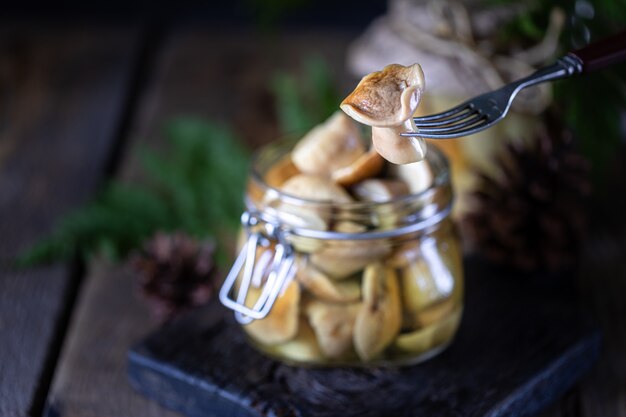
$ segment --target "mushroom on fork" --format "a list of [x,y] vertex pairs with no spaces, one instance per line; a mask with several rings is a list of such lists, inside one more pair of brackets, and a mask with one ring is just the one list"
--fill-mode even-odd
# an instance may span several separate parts
[[418,63],[407,67],[397,64],[387,65],[383,70],[369,74],[362,79],[352,93],[344,99],[340,107],[344,112],[357,121],[372,127],[372,140],[374,148],[382,157],[395,164],[405,164],[419,161],[424,158],[426,151],[426,145],[424,139],[419,137],[402,137],[402,133],[418,131],[412,118],[419,104],[425,85],[423,71]]

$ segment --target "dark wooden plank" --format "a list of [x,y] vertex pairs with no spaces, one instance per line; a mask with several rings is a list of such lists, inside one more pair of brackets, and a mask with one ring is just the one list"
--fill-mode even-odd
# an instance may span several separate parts
[[[228,34],[221,31],[192,30],[178,33],[168,39],[156,63],[129,136],[136,145],[147,144],[158,146],[161,140],[160,129],[169,117],[180,115],[195,115],[225,122],[254,124],[255,130],[238,129],[252,146],[274,139],[277,133],[276,127],[267,111],[267,82],[277,68],[292,70],[298,67],[301,58],[313,53],[327,58],[337,74],[345,73],[342,68],[345,50],[353,34],[327,32],[290,34],[279,38],[265,39],[252,34]],[[171,415],[132,390],[126,377],[126,356],[129,347],[154,328],[145,309],[132,295],[132,277],[127,275],[122,267],[95,264],[86,278],[68,338],[51,391],[48,410],[51,415],[74,416],[112,416],[129,415],[162,416]],[[136,176],[136,162],[130,157],[122,168],[122,175],[127,178]]]
[[601,326],[604,334],[604,339],[602,355],[598,365],[580,387],[580,407],[582,416],[605,416],[626,417],[626,224],[625,216],[626,210],[626,164],[626,145],[622,144],[621,149],[616,155],[613,166],[607,170],[607,188],[596,190],[592,212],[592,237],[587,241],[585,255],[579,279],[582,304]]
[[461,326],[453,344],[438,356],[418,366],[399,368],[313,368],[291,367],[269,359],[252,348],[230,312],[217,303],[156,332],[135,348],[130,355],[130,378],[139,391],[160,402],[191,417],[200,417],[206,415],[311,417],[352,416],[530,416],[557,400],[593,365],[599,353],[600,334],[582,321],[572,281],[551,282],[551,277],[526,275],[487,266],[470,258],[466,263],[466,299]]
[[[562,399],[549,407],[537,415],[536,417],[581,417],[579,403],[579,384],[578,384],[567,392]],[[584,380],[587,377],[583,377]]]
[[[48,232],[59,217],[91,195],[101,180],[116,138],[136,50],[137,33],[133,31],[69,28],[51,28],[15,26],[4,23],[0,31],[0,191],[0,259],[7,260]],[[63,265],[20,271],[9,270],[4,262],[0,266],[0,415],[23,416],[41,412],[42,399],[37,397],[46,392],[60,339],[56,332],[65,326],[58,320],[64,316],[65,303],[75,289],[76,281],[72,279],[70,267]]]
[[622,145],[617,151],[612,166],[607,167],[606,184],[595,190],[590,209],[590,233],[585,245],[581,264],[577,272],[570,278],[578,280],[581,305],[588,316],[594,319],[603,332],[603,344],[600,359],[591,372],[554,412],[554,416],[575,417],[613,416],[626,417],[626,335],[626,264],[623,259],[626,252],[626,222],[623,217],[626,212],[626,201],[623,197],[626,193],[626,166],[623,162],[626,158],[626,146]]
[[62,357],[55,375],[47,406],[46,415],[63,417],[130,416],[161,417],[172,417],[177,415],[134,393],[129,388],[125,370],[128,345],[152,326],[149,311],[134,296],[134,276],[129,271],[106,262],[96,262],[91,267],[81,291],[79,304],[73,317],[68,339],[63,348]]

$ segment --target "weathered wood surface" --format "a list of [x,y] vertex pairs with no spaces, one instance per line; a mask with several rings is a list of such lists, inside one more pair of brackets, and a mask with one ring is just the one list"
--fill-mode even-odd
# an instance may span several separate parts
[[101,180],[115,141],[125,102],[137,44],[136,32],[97,28],[89,29],[12,25],[3,23],[0,29],[0,416],[23,416],[40,413],[63,334],[66,318],[78,281],[70,266],[64,265],[18,271],[10,269],[8,260],[51,230],[58,218],[91,195]]
[[[273,104],[267,102],[266,85],[276,69],[294,70],[299,67],[300,59],[310,54],[319,54],[334,65],[333,72],[341,75],[345,48],[352,35],[343,33],[309,34],[296,34],[276,39],[264,39],[248,35],[227,35],[222,32],[188,31],[176,34],[166,40],[150,77],[129,136],[132,148],[138,144],[158,146],[162,139],[160,129],[169,118],[180,115],[195,115],[224,122],[253,123],[258,130],[239,129],[240,134],[253,146],[272,140],[277,133],[271,112],[265,113]],[[126,358],[128,349],[155,327],[144,307],[132,294],[132,276],[127,275],[122,268],[94,264],[86,278],[60,360],[48,401],[50,415],[73,416],[112,416],[130,415],[163,416],[173,415],[133,391],[127,380]],[[121,175],[127,178],[137,176],[137,163],[130,158],[123,163]]]

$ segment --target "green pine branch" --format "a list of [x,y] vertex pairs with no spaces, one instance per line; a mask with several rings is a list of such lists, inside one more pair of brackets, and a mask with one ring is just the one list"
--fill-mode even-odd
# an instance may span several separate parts
[[280,127],[283,134],[292,134],[299,135],[305,133],[328,118],[338,109],[341,99],[339,92],[327,64],[321,58],[309,58],[304,63],[303,74],[299,77],[285,73],[277,73],[272,80],[271,87],[276,100],[276,110]]
[[[169,145],[161,152],[144,149],[139,152],[144,181],[131,184],[114,181],[104,188],[92,202],[76,210],[60,221],[52,233],[20,256],[16,263],[22,266],[28,266],[68,259],[79,254],[86,260],[97,254],[114,259],[122,258],[157,231],[181,230],[199,238],[232,234],[239,226],[238,218],[243,208],[242,197],[248,170],[248,154],[228,128],[194,119],[179,119],[169,124],[166,130]],[[223,247],[219,258],[226,260]]]

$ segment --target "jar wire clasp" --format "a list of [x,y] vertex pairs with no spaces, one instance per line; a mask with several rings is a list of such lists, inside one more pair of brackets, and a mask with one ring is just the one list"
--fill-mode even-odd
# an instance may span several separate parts
[[[234,311],[236,320],[241,324],[247,324],[255,320],[266,318],[281,291],[292,277],[295,258],[295,254],[290,244],[285,240],[284,235],[279,225],[268,222],[261,222],[258,214],[245,211],[240,219],[248,237],[236,259],[219,292],[219,298],[223,305]],[[265,269],[266,263],[262,266],[257,264],[257,248],[262,247],[269,247],[272,241],[275,242],[274,253],[269,266],[269,271],[265,282],[262,286],[261,294],[252,307],[246,306],[246,299],[254,279],[259,273],[264,274],[265,270],[255,271],[255,267]],[[235,285],[242,271],[243,273],[237,290]]]

